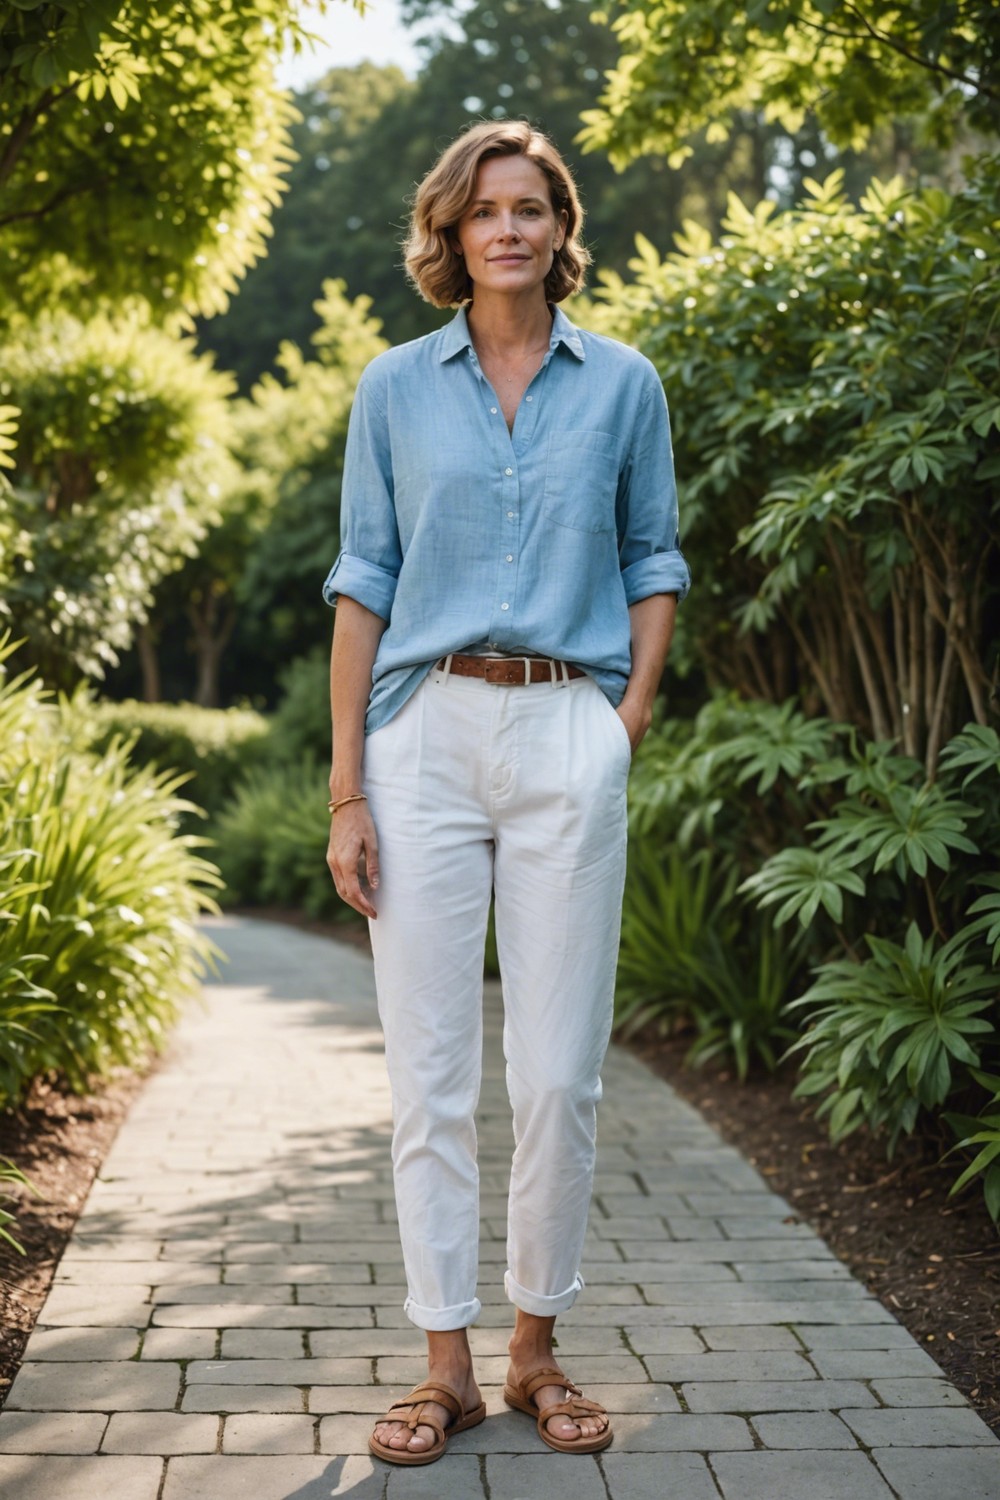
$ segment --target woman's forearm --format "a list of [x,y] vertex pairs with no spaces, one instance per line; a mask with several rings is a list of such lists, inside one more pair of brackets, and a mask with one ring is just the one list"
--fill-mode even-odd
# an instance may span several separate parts
[[678,602],[676,594],[658,594],[642,599],[630,607],[632,665],[626,691],[618,710],[629,731],[634,750],[651,723],[653,704],[660,682],[672,639]]
[[361,769],[364,740],[365,717],[372,686],[372,670],[380,639],[386,627],[386,621],[350,597],[342,596],[337,604],[331,659],[332,762],[330,780],[331,799],[348,796],[361,791]]

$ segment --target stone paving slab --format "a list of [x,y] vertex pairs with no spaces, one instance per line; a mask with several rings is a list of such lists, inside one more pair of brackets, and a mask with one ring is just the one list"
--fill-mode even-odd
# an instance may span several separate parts
[[775,1412],[753,1416],[751,1425],[765,1448],[803,1450],[852,1449],[857,1446],[854,1436],[837,1415],[830,1412]]
[[938,1447],[883,1449],[874,1450],[872,1456],[889,1483],[906,1500],[981,1500],[996,1500],[1000,1493],[1000,1472],[997,1465],[996,1448],[994,1443],[987,1447],[960,1450]]
[[109,1419],[103,1412],[31,1412],[5,1411],[0,1419],[0,1453],[19,1454],[45,1453],[54,1454],[92,1454],[97,1452]]
[[631,1055],[612,1048],[606,1069],[598,1172],[584,1263],[587,1292],[558,1326],[559,1357],[614,1412],[615,1445],[602,1455],[571,1459],[544,1449],[530,1420],[501,1401],[511,1314],[502,1287],[510,1125],[499,1040],[501,1012],[497,986],[487,986],[485,1064],[479,1123],[482,1192],[481,1321],[470,1334],[489,1414],[486,1423],[454,1439],[444,1462],[425,1468],[392,1469],[367,1454],[372,1419],[422,1373],[423,1339],[401,1312],[404,1292],[389,1166],[391,1117],[369,959],[347,946],[264,922],[219,918],[209,926],[231,961],[174,1033],[169,1055],[138,1097],[95,1182],[0,1418],[0,1493],[29,1500],[496,1500],[1000,1500],[1000,1445],[922,1349],[734,1149]]
[[218,1444],[220,1421],[216,1415],[188,1415],[170,1411],[150,1411],[146,1412],[116,1412],[111,1415],[101,1445],[101,1453],[128,1454],[187,1454],[215,1452]]
[[692,1453],[673,1453],[668,1461],[657,1455],[634,1454],[622,1455],[610,1450],[600,1461],[611,1500],[718,1500],[718,1491],[704,1455]]
[[225,1419],[222,1448],[225,1454],[314,1454],[317,1444],[317,1420],[311,1416],[286,1414],[279,1415],[235,1414]]
[[44,1455],[0,1456],[0,1493],[15,1500],[94,1500],[158,1500],[163,1471],[163,1459],[154,1457],[108,1456],[82,1457]]
[[[893,1492],[867,1454],[860,1452],[803,1451],[799,1452],[761,1452],[711,1455],[710,1462],[725,1500],[803,1500],[881,1500],[893,1500]],[[936,1500],[946,1500],[943,1492]]]
[[[211,1455],[178,1457],[169,1461],[161,1500],[330,1500],[331,1496],[349,1496],[351,1500],[384,1500],[385,1474],[369,1458],[271,1455],[235,1456]],[[481,1489],[470,1491],[470,1500],[479,1500]]]

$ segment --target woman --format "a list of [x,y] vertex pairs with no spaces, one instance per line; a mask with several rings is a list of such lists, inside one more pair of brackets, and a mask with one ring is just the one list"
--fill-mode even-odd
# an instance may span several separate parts
[[574,1303],[592,1183],[600,1070],[610,1031],[625,859],[626,782],[631,754],[646,731],[688,572],[676,538],[676,505],[666,405],[653,365],[625,345],[576,329],[556,305],[583,283],[582,213],[569,171],[546,137],[520,121],[475,125],[450,145],[417,190],[406,249],[407,274],[434,306],[460,305],[456,318],[437,332],[379,355],[363,373],[352,412],[343,485],[343,547],[323,590],[337,610],[330,677],[334,734],[329,864],[341,897],[369,919],[394,1111],[393,1168],[411,1320],[427,1332],[429,1378],[375,1426],[370,1451],[395,1464],[429,1463],[442,1455],[450,1435],[484,1419],[466,1332],[481,1310],[477,1297],[478,1185],[473,1115],[479,1091],[483,948],[492,893],[505,1008],[504,1043],[514,1127],[505,1289],[516,1310],[505,1401],[535,1418],[543,1441],[562,1452],[593,1453],[612,1441],[608,1416],[559,1370],[551,1350],[555,1317]]

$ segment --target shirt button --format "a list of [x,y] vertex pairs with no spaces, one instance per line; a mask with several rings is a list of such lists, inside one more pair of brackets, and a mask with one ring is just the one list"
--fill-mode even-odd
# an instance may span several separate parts
[[511,467],[506,467],[504,471],[507,476],[511,476],[513,471]]
[[529,404],[530,403],[532,402],[533,398],[532,396],[528,395],[527,397],[526,395],[526,400]]
[[503,602],[500,607],[502,611],[506,611],[509,609],[509,605],[507,602]]
[[491,407],[490,410],[491,414],[497,414],[497,410],[499,410],[495,407]]
[[511,519],[515,518],[515,514],[512,510],[507,512],[507,517]]
[[512,563],[514,559],[513,560],[513,555],[509,554],[506,557],[506,563]]

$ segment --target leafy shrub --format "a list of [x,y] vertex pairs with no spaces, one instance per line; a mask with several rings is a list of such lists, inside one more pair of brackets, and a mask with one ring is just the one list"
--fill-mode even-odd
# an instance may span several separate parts
[[[898,754],[891,743],[867,743],[847,735],[846,752],[818,764],[799,782],[803,788],[836,796],[826,815],[809,822],[804,843],[775,851],[740,887],[764,909],[774,908],[777,928],[795,921],[824,950],[812,983],[792,1005],[808,1028],[790,1050],[800,1058],[799,1097],[821,1097],[818,1114],[827,1116],[835,1140],[864,1125],[885,1135],[890,1155],[901,1136],[947,1108],[963,1141],[988,1147],[994,1099],[984,1104],[985,1118],[976,1119],[967,1107],[984,1089],[982,1070],[1000,1046],[1000,876],[1000,736],[988,726],[969,724],[943,748],[938,776],[931,780],[918,760]],[[980,1154],[979,1165],[960,1174],[960,1184],[984,1169],[989,1211],[998,1217],[1000,1185],[989,1171],[993,1158]]]
[[735,895],[738,873],[731,861],[707,847],[689,853],[672,846],[663,858],[651,840],[633,844],[624,906],[617,992],[617,1019],[627,1032],[653,1019],[666,1027],[692,1023],[697,1033],[687,1059],[696,1064],[721,1055],[731,1056],[742,1079],[754,1060],[775,1068],[777,1048],[795,1036],[780,1014],[800,959],[801,944],[783,944],[769,921],[762,921]]
[[224,901],[228,904],[268,904],[300,908],[310,915],[362,920],[337,895],[325,858],[329,834],[329,820],[325,806],[327,773],[314,761],[251,769],[213,825],[216,842],[216,855],[225,883]]
[[[209,892],[219,882],[216,870],[195,851],[205,840],[177,832],[181,815],[191,807],[176,794],[183,777],[130,764],[127,742],[115,737],[101,754],[81,749],[75,705],[52,706],[41,686],[22,677],[0,684],[0,1036],[0,1105],[14,1102],[34,1075],[58,1069],[75,1089],[86,1090],[90,1077],[116,1063],[133,1064],[162,1041],[184,998],[196,991],[198,978],[216,950],[195,925],[200,912],[216,909]],[[0,647],[0,662],[11,652]]]
[[981,1150],[958,1181],[982,1174],[991,1213],[1000,1203],[1000,1103],[983,1081],[1000,1048],[1000,736],[990,727],[971,723],[943,747],[936,776],[888,742],[870,742],[851,727],[806,717],[791,700],[779,706],[721,696],[708,702],[693,722],[657,726],[638,750],[630,793],[631,863],[625,899],[617,1010],[624,1025],[656,1020],[671,1028],[694,1028],[690,1060],[731,1055],[741,1076],[754,1058],[770,1067],[784,1050],[800,1067],[797,1096],[816,1098],[836,1140],[863,1125],[885,1137],[890,1154],[902,1135],[944,1116],[963,1143]]
[[93,723],[92,744],[97,751],[105,750],[115,739],[129,738],[132,760],[167,771],[178,771],[188,778],[187,794],[204,811],[212,813],[221,808],[245,769],[261,760],[266,752],[269,730],[267,718],[251,710],[238,708],[210,709],[191,704],[146,704],[132,699],[121,702],[101,701],[88,710]]
[[604,329],[635,343],[655,362],[672,400],[678,470],[684,479],[684,545],[698,584],[681,612],[675,661],[707,675],[709,683],[781,703],[794,693],[806,709],[855,726],[873,741],[893,740],[932,774],[942,746],[969,719],[988,724],[998,650],[1000,410],[995,391],[995,331],[1000,313],[1000,263],[994,254],[998,161],[986,156],[969,168],[969,185],[958,195],[873,182],[858,207],[847,200],[840,173],[808,186],[807,201],[784,214],[766,200],[750,210],[734,198],[719,241],[692,223],[666,258],[641,240],[630,283],[603,274]]
[[782,938],[738,891],[739,883],[758,868],[763,857],[781,848],[789,830],[819,806],[798,785],[810,764],[834,751],[835,729],[825,720],[808,720],[791,702],[778,706],[721,695],[708,702],[693,721],[658,724],[637,751],[630,786],[630,862],[625,894],[617,992],[617,1017],[628,1028],[653,1020],[671,1028],[693,1027],[697,1036],[688,1056],[693,1062],[727,1054],[743,1077],[754,1061],[773,1069],[778,1053],[795,1034],[780,1012],[806,962],[807,938]]
[[962,1079],[961,1068],[977,1066],[983,1040],[996,1040],[995,1024],[983,1015],[996,1004],[997,980],[979,964],[968,963],[969,942],[963,932],[941,945],[934,934],[924,939],[915,921],[909,925],[903,945],[869,934],[865,940],[871,956],[865,960],[838,959],[822,966],[815,982],[792,1007],[809,1007],[810,1027],[791,1050],[805,1052],[796,1096],[824,1095],[817,1116],[828,1115],[832,1139],[841,1140],[865,1122],[875,1133],[885,1129],[890,1156],[901,1134],[913,1131],[920,1110],[939,1110]]
[[[954,1150],[963,1150],[978,1147],[978,1151],[953,1184],[952,1193],[958,1192],[977,1177],[981,1178],[987,1208],[994,1222],[1000,1222],[1000,1077],[972,1069],[973,1080],[986,1092],[988,1099],[977,1117],[951,1112],[946,1113],[945,1120],[960,1138]],[[1000,927],[998,927],[998,942],[1000,942]]]
[[282,696],[271,720],[267,756],[271,762],[290,763],[310,758],[319,763],[329,759],[331,743],[330,686],[330,654],[328,646],[320,646],[305,656],[295,659],[280,677]]

